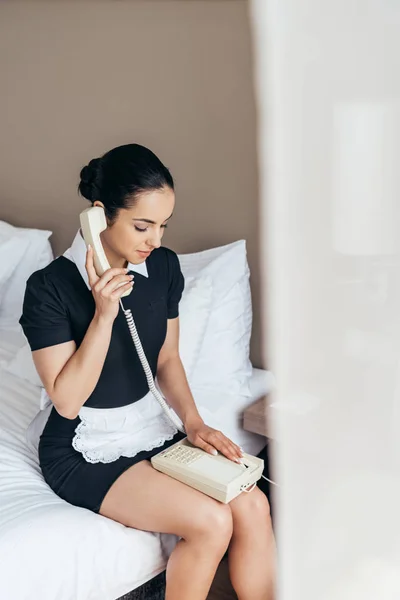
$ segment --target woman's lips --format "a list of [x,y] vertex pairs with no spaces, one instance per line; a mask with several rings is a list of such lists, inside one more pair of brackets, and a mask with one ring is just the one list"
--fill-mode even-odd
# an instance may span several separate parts
[[138,254],[142,257],[147,257],[149,256],[151,252],[149,251],[141,251],[137,250]]

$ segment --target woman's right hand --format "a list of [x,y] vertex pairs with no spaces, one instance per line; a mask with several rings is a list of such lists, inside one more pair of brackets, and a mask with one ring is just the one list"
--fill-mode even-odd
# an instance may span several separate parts
[[123,294],[132,288],[133,284],[133,275],[127,275],[127,268],[110,268],[100,277],[96,274],[93,258],[93,248],[89,247],[87,251],[85,267],[88,275],[89,282],[96,305],[96,312],[97,316],[108,322],[112,323],[115,319],[119,310],[119,301]]

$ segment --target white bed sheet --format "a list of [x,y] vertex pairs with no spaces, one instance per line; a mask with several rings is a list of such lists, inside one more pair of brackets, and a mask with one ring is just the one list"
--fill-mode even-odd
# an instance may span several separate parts
[[11,358],[15,353],[26,341],[25,337],[23,336],[22,329],[18,327],[19,328],[5,330],[3,328],[0,332],[0,366],[4,364],[11,359]]
[[220,430],[243,448],[249,454],[256,455],[262,450],[265,445],[265,437],[243,430],[243,410],[274,387],[274,378],[271,372],[253,368],[250,385],[251,397],[229,394],[230,393],[223,394],[219,393],[214,395],[209,392],[196,392],[195,395],[196,404],[202,417],[207,424]]
[[[56,496],[43,480],[36,455],[26,445],[25,430],[39,409],[39,389],[7,372],[0,367],[0,598],[55,600],[113,600],[144,583],[162,571],[177,540],[174,536],[154,534],[131,529],[86,510],[70,505]],[[248,404],[268,390],[272,380],[265,371],[255,370],[252,384],[253,398],[223,396],[217,400],[203,395],[197,399],[201,411],[209,423],[222,429],[240,443],[245,450],[254,454],[259,452],[264,444],[263,438],[241,431],[239,414]],[[0,346],[8,346],[0,356],[10,355],[10,339],[3,345],[4,337],[0,336]]]

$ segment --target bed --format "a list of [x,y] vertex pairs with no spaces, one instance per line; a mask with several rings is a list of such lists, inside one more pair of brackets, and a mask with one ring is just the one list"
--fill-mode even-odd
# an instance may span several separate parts
[[[177,541],[176,536],[155,534],[131,529],[87,510],[70,505],[53,493],[42,478],[34,443],[27,431],[34,417],[40,413],[41,383],[33,366],[31,354],[18,324],[26,280],[30,273],[44,266],[53,258],[48,239],[50,232],[17,228],[0,221],[0,262],[8,267],[7,256],[19,257],[12,272],[0,272],[0,598],[18,600],[115,600],[122,597],[131,600],[158,600],[163,598],[163,576],[168,558]],[[249,404],[268,392],[273,384],[273,377],[266,371],[252,368],[249,357],[249,348],[252,318],[248,268],[244,240],[222,247],[179,257],[187,285],[180,306],[180,349],[183,362],[199,411],[207,423],[222,430],[243,447],[246,452],[257,455],[265,445],[265,438],[242,430],[242,412]]]
[[[42,478],[37,457],[27,443],[25,434],[29,424],[39,409],[39,389],[30,383],[6,371],[4,366],[24,341],[18,332],[0,331],[0,498],[0,597],[5,599],[24,600],[35,598],[44,600],[113,600],[141,586],[165,570],[167,559],[177,540],[174,536],[161,535],[129,529],[94,513],[68,504],[55,495]],[[220,426],[250,453],[258,454],[264,445],[264,439],[241,429],[240,424],[243,408],[266,392],[271,384],[271,376],[266,372],[255,368],[251,379],[252,397],[226,396],[221,408],[213,412],[202,407],[209,402],[205,391],[203,399],[197,398],[200,409],[208,423]]]

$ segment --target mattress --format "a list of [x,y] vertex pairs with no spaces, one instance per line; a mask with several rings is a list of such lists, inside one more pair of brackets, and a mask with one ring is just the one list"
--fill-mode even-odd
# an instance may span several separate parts
[[[13,334],[0,337],[0,499],[0,598],[18,600],[37,598],[47,600],[113,600],[138,587],[164,570],[169,555],[177,541],[176,536],[155,534],[131,529],[84,509],[70,505],[56,496],[43,480],[36,455],[26,442],[25,434],[27,427],[39,410],[39,388],[3,370],[1,362],[9,358],[20,344],[19,337]],[[209,394],[199,394],[196,400],[202,414],[209,424],[218,427],[240,444],[246,451],[257,454],[264,445],[264,439],[240,429],[240,414],[246,406],[268,390],[273,380],[267,372],[254,369],[252,381],[252,397],[218,396],[218,402]]]

